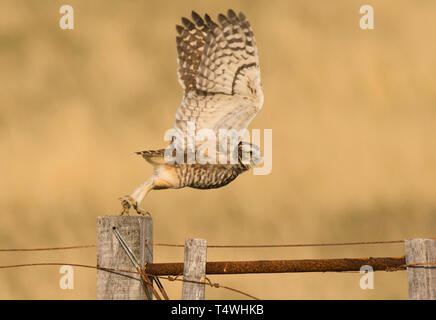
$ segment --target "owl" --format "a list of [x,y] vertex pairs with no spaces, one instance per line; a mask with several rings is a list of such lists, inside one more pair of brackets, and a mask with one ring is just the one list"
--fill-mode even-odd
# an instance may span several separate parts
[[[168,147],[164,149],[136,152],[153,166],[153,175],[127,196],[122,197],[122,214],[127,214],[132,206],[140,215],[146,212],[138,206],[150,190],[188,187],[202,189],[210,189],[223,187],[261,161],[260,151],[257,146],[242,141],[242,134],[252,120],[262,108],[264,98],[261,83],[258,53],[252,29],[243,13],[236,14],[233,10],[228,10],[227,15],[219,14],[215,23],[207,14],[203,17],[192,11],[192,20],[181,18],[182,24],[176,26],[177,35],[176,40],[178,60],[178,79],[184,91],[182,101],[175,114],[174,135]],[[229,147],[228,141],[213,142],[218,148],[211,152],[208,148],[207,158],[216,157],[227,161],[186,161],[191,153],[202,146],[198,140],[188,141],[188,131],[195,136],[206,131],[217,136],[223,132],[231,132],[234,143]],[[174,161],[174,153],[179,153],[178,161]]]

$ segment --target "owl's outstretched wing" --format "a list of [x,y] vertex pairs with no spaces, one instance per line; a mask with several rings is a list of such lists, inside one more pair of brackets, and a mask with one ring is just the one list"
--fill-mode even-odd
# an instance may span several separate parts
[[181,104],[176,113],[175,129],[185,133],[189,122],[195,124],[195,132],[205,128],[213,130],[217,135],[219,129],[234,129],[239,131],[246,128],[260,110],[263,104],[263,95],[260,77],[259,61],[255,41],[251,27],[243,14],[237,15],[230,9],[226,15],[218,15],[218,25],[207,14],[203,20],[197,13],[192,12],[192,21],[182,17],[183,26],[178,25],[176,29],[179,35],[176,37],[179,68],[178,73],[180,82],[184,90],[184,96]]

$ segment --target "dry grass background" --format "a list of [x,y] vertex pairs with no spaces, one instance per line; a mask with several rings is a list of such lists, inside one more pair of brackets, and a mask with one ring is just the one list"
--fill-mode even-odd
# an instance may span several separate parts
[[[95,1],[73,0],[66,2],[75,8],[75,30],[65,32],[58,27],[60,1],[39,1],[7,0],[0,3],[0,248],[58,246],[95,243],[95,225],[97,215],[117,214],[120,206],[117,198],[130,192],[147,178],[152,169],[134,151],[164,146],[163,134],[172,124],[182,93],[176,78],[175,25],[193,9],[215,16],[231,7],[245,13],[253,26],[259,48],[265,98],[264,108],[250,127],[273,129],[273,173],[267,176],[244,175],[225,188],[211,191],[194,190],[154,191],[146,198],[143,206],[154,214],[156,242],[183,243],[186,236],[205,238],[211,244],[249,244],[387,240],[435,236],[436,214],[436,61],[434,1],[230,1]],[[300,274],[228,276],[211,277],[213,281],[235,287],[265,299],[356,299],[407,298],[406,273],[375,273],[375,290],[360,290],[359,285],[360,274]],[[60,274],[55,266],[0,271],[0,299],[95,299],[95,271],[75,269],[75,290],[63,291],[59,287]],[[401,245],[381,246],[283,249],[209,250],[208,260],[278,259],[377,256],[399,256],[404,253]],[[46,261],[96,264],[95,249],[45,253],[0,253],[0,264]],[[362,31],[359,27],[359,6],[372,3],[375,10],[375,31]],[[182,261],[182,249],[156,248],[155,262]],[[207,289],[207,298],[234,299],[243,297],[222,289]],[[169,283],[167,287],[171,298],[180,298],[180,284]]]

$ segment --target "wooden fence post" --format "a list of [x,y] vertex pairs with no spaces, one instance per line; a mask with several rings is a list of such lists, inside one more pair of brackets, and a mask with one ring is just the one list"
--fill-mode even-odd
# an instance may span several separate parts
[[[113,231],[113,227],[116,227],[142,266],[146,262],[153,263],[153,247],[145,244],[146,241],[153,242],[153,223],[151,217],[137,216],[99,216],[97,219],[97,266],[107,268],[122,270],[137,271],[129,258],[122,248]],[[144,290],[139,275],[132,273],[97,270],[97,300],[152,300],[152,294],[150,289]]]
[[[204,280],[206,273],[207,241],[202,239],[195,239],[187,238],[185,241],[183,280],[200,281]],[[183,282],[182,291],[182,300],[204,300],[205,296],[205,284],[200,284],[187,282]]]
[[[436,300],[436,265],[424,265],[422,266],[408,267],[407,270],[408,285],[409,299],[416,300]],[[407,239],[405,242],[405,252],[406,264],[422,263],[429,262],[436,262],[436,240],[428,239]]]

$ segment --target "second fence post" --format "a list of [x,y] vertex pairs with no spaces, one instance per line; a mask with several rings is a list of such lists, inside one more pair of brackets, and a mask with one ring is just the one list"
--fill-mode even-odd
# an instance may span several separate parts
[[[183,280],[199,281],[203,281],[206,274],[206,267],[207,245],[206,240],[200,239],[193,239],[187,238],[185,241]],[[205,284],[201,284],[188,282],[183,282],[182,291],[182,300],[205,300]]]
[[407,239],[405,242],[405,252],[406,264],[418,264],[422,263],[423,265],[412,266],[407,268],[409,299],[416,300],[436,300],[436,265],[425,265],[425,263],[432,263],[436,262],[436,240],[430,239]]

